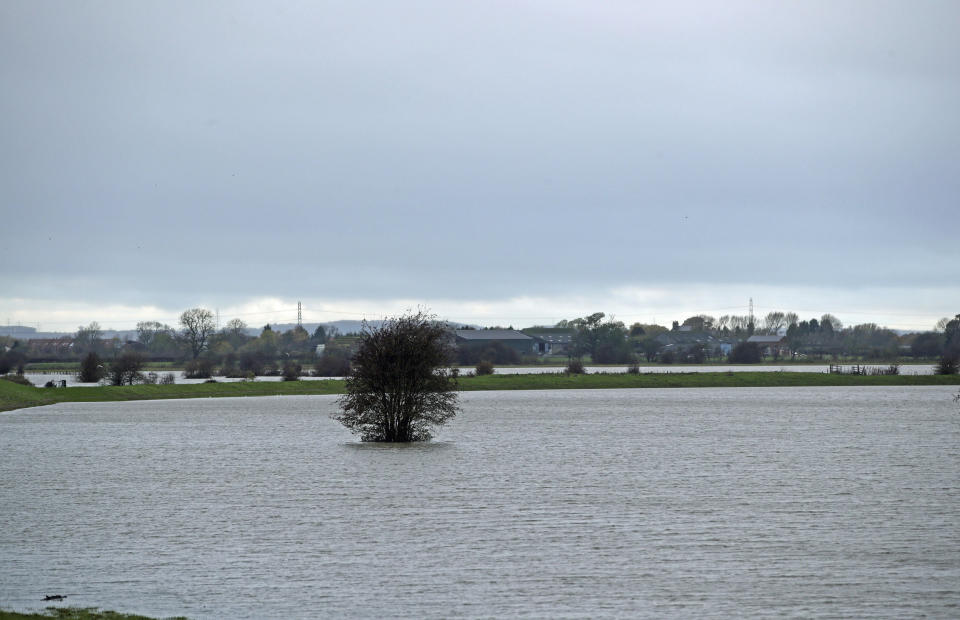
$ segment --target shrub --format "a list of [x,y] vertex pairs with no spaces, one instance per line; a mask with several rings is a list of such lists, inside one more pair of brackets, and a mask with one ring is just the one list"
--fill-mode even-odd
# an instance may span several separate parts
[[90,352],[82,359],[77,377],[78,381],[82,383],[94,383],[98,382],[104,377],[105,369],[101,359],[96,353]]
[[213,373],[213,361],[208,358],[197,358],[187,362],[183,374],[185,378],[195,379],[206,378],[210,378]]
[[57,386],[56,385],[53,380],[48,380],[44,385],[45,388],[54,388]]
[[171,385],[175,383],[175,377],[173,373],[168,372],[160,377],[158,381],[159,385]]
[[666,351],[661,353],[659,357],[659,361],[664,364],[673,364],[675,360],[675,355],[673,351]]
[[287,361],[284,366],[282,373],[282,381],[298,381],[302,370],[301,365],[291,361]]
[[155,372],[150,372],[143,376],[142,380],[144,384],[152,384],[150,385],[157,384],[159,379],[159,375]]
[[578,375],[587,374],[587,372],[581,360],[579,359],[571,359],[568,363],[566,369],[566,374],[574,374]]
[[345,351],[335,349],[330,351],[326,351],[316,362],[314,368],[314,372],[315,376],[330,377],[344,377],[350,375],[350,361]]
[[730,363],[746,364],[757,363],[761,362],[762,358],[760,348],[757,343],[743,342],[735,346],[732,350],[728,358]]
[[477,376],[488,375],[492,375],[494,372],[494,364],[487,360],[482,360],[476,363],[475,369],[475,373]]
[[960,362],[958,362],[958,358],[950,356],[943,356],[935,367],[934,373],[938,375],[952,375],[960,373]]
[[634,363],[627,367],[626,372],[628,374],[640,374],[640,369],[639,364],[635,362],[636,363]]
[[144,363],[144,358],[140,353],[132,351],[126,351],[115,358],[113,362],[109,365],[109,370],[107,376],[111,385],[131,385],[142,380],[142,375],[140,371]]
[[14,349],[0,355],[0,375],[9,373],[11,370],[16,369],[18,374],[22,375],[23,364],[25,360],[25,354],[18,349]]
[[234,378],[243,377],[245,374],[245,372],[239,370],[235,364],[224,364],[217,373],[218,375],[229,378]]
[[245,351],[240,354],[239,367],[242,373],[252,372],[255,375],[263,375],[265,371],[265,365],[266,361],[263,355],[257,351]]
[[434,317],[419,313],[386,320],[378,329],[365,325],[354,360],[355,366],[346,382],[346,393],[337,401],[342,411],[334,417],[365,441],[396,442],[425,441],[430,439],[434,428],[444,424],[457,413],[457,380],[451,377],[447,367],[452,360],[453,352],[446,325],[437,322]]

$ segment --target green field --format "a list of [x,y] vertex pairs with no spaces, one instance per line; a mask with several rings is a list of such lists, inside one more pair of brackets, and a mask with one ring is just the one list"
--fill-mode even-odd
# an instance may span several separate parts
[[[579,375],[551,374],[496,375],[460,378],[460,388],[465,391],[643,388],[758,387],[863,386],[960,385],[960,375],[945,376],[927,375],[873,376],[835,375],[823,373],[781,372],[720,372],[716,373],[664,373],[632,374],[620,373]],[[341,380],[280,382],[264,381],[170,385],[155,385],[43,388],[19,385],[0,379],[0,411],[65,402],[96,402],[138,400],[293,395],[341,394],[345,383]]]

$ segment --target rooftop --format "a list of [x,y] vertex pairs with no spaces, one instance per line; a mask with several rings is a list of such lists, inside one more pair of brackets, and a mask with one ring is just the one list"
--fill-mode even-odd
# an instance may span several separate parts
[[477,341],[486,340],[531,340],[534,338],[515,330],[504,330],[492,329],[490,330],[454,330],[456,337],[466,340],[473,340]]

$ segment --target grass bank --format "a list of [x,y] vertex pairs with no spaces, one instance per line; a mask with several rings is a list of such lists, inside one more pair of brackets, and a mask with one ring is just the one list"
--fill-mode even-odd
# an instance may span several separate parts
[[[493,375],[475,377],[461,377],[460,384],[463,391],[652,388],[692,388],[779,387],[960,385],[960,375],[945,376],[929,375],[867,376],[789,372],[721,372],[717,373],[678,373],[565,375],[561,374]],[[0,411],[65,402],[98,402],[167,399],[341,394],[345,383],[341,380],[282,382],[266,381],[169,385],[153,385],[45,388],[19,385],[0,379]]]
[[[60,620],[154,620],[146,616],[127,614],[110,611],[104,611],[94,608],[83,608],[69,607],[63,608],[49,607],[43,612],[24,613],[0,610],[0,620],[49,620],[53,619]],[[182,617],[166,619],[168,620],[187,620]]]

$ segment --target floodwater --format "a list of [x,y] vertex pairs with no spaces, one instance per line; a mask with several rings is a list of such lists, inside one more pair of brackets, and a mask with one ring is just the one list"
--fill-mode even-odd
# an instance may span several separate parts
[[[673,365],[639,366],[640,373],[700,373],[723,372],[803,372],[828,373],[830,366],[825,364],[781,365],[740,365],[725,364],[721,365]],[[501,367],[495,368],[495,374],[533,374],[562,372],[564,368],[560,367],[535,366],[531,367]],[[900,375],[931,375],[934,371],[934,365],[924,364],[900,365]],[[627,371],[628,366],[587,366],[586,370],[590,373],[623,373]],[[889,364],[859,364],[867,368],[884,369],[889,368]],[[844,369],[848,369],[854,364],[840,364]]]
[[44,594],[70,594],[66,603],[155,615],[183,614],[193,618],[426,617],[652,617],[955,618],[960,616],[960,408],[952,399],[955,387],[624,390],[464,393],[462,413],[432,443],[408,446],[361,444],[328,416],[335,408],[333,397],[281,397],[113,403],[71,403],[0,414],[0,608],[42,609]]
[[[829,365],[678,365],[640,366],[640,373],[757,372],[808,372],[825,373],[829,372]],[[75,373],[44,373],[35,372],[24,374],[35,386],[42,386],[48,381],[66,381],[68,387],[85,386],[96,387],[98,383],[78,383]],[[507,366],[494,368],[494,374],[539,374],[564,372],[564,368],[555,366]],[[900,375],[932,375],[935,366],[927,364],[900,365]],[[623,373],[627,371],[627,366],[589,366],[585,369],[590,373]],[[203,383],[207,379],[187,379],[182,376],[182,370],[172,371],[175,383],[182,384]],[[258,376],[256,381],[282,381],[282,376]],[[244,379],[216,376],[216,380],[222,382],[242,381]],[[301,377],[301,380],[326,380],[332,377]],[[867,364],[867,368],[886,369],[889,365],[873,365]],[[469,368],[463,368],[460,373],[469,373],[473,371]],[[166,375],[168,371],[156,372],[161,376]],[[843,364],[843,368],[849,368],[852,364]]]

